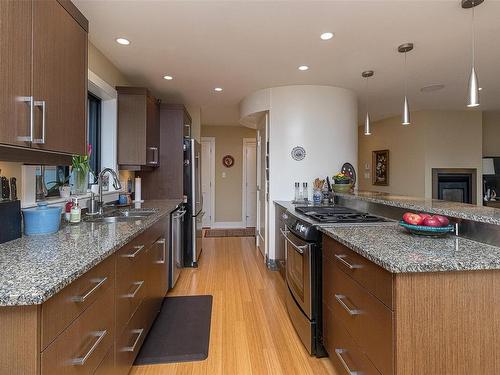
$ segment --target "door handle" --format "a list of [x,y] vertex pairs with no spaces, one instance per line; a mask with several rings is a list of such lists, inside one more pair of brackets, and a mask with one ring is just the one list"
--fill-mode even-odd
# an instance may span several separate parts
[[350,369],[350,368],[343,356],[343,353],[345,353],[348,351],[344,349],[335,349],[335,353],[342,365],[345,369],[349,375],[361,375],[362,373],[358,371],[354,371]]
[[343,264],[343,265],[352,270],[362,268],[362,266],[351,263],[346,260],[347,256],[348,255],[342,254],[341,255],[335,254],[335,258]]
[[29,125],[30,130],[29,131],[29,135],[27,136],[18,136],[17,139],[19,141],[29,142],[33,142],[34,122],[34,101],[33,96],[28,96],[24,97],[17,97],[16,100],[20,102],[23,102],[28,103],[30,112]]
[[155,262],[157,264],[164,264],[166,260],[166,239],[163,238],[159,240],[158,239],[157,243],[162,245],[162,259]]
[[135,288],[134,292],[124,295],[125,298],[135,298],[139,290],[140,290],[144,283],[144,281],[137,281],[139,282],[135,282],[132,284],[136,285],[136,290]]
[[352,316],[361,314],[361,310],[357,309],[358,308],[351,309],[347,304],[345,301],[347,299],[346,296],[338,294],[335,294],[335,297],[338,303]]
[[137,336],[132,346],[123,348],[122,351],[127,352],[133,352],[135,351],[139,341],[144,331],[144,329],[140,328],[142,329],[135,329],[131,331],[132,333],[137,334]]
[[97,284],[82,296],[75,296],[73,299],[74,302],[83,303],[85,302],[88,297],[89,297],[95,292],[107,281],[107,277],[104,277],[104,278],[96,280],[94,281],[97,281]]
[[130,258],[134,258],[143,250],[145,246],[143,245],[137,245],[139,246],[134,246],[134,248],[136,251],[132,253],[122,255],[123,257]]
[[46,102],[44,101],[34,101],[34,107],[41,107],[42,109],[42,137],[38,139],[34,139],[32,143],[39,144],[45,144],[45,140],[46,120]]
[[280,228],[280,231],[281,233],[284,237],[287,242],[292,245],[299,254],[303,255],[305,250],[307,249],[309,245],[305,245],[299,246],[292,242],[288,236],[287,237],[287,232]]

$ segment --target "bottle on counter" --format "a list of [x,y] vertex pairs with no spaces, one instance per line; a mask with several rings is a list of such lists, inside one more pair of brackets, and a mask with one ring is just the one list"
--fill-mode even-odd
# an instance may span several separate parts
[[303,185],[302,199],[303,199],[306,203],[309,199],[308,183],[304,181]]
[[301,199],[300,183],[295,181],[295,196],[294,194],[295,199],[293,199],[297,202],[301,200]]
[[81,209],[78,203],[78,199],[76,196],[74,199],[73,205],[71,209],[70,216],[70,222],[73,223],[80,223],[81,219]]

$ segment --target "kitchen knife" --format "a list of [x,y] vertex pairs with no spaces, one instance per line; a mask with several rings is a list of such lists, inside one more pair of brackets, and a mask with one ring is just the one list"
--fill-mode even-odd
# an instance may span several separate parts
[[10,199],[10,192],[9,183],[7,177],[3,176],[1,178],[1,198],[6,200]]
[[10,187],[11,199],[12,201],[17,200],[17,181],[15,177],[12,177],[10,180]]

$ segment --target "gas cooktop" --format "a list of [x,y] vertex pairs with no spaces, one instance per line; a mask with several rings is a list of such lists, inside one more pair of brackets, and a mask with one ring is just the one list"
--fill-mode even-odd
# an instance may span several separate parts
[[297,206],[294,210],[304,215],[321,223],[368,223],[387,222],[384,218],[372,215],[368,213],[363,213],[355,210],[340,206]]

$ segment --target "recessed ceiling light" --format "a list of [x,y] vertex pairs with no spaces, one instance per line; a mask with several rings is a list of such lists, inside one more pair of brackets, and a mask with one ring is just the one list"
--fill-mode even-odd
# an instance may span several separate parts
[[479,87],[478,90],[481,91],[482,91],[482,87]]
[[433,84],[421,88],[420,91],[425,93],[432,92],[440,90],[441,90],[446,86],[443,84]]
[[166,80],[173,80],[173,77],[169,75],[166,75],[162,77]]
[[129,45],[130,43],[130,41],[128,39],[124,38],[118,38],[117,37],[116,42],[122,45]]
[[298,70],[303,71],[305,71],[309,69],[310,68],[306,65],[302,65],[298,67]]
[[329,40],[333,38],[334,34],[331,32],[325,32],[320,35],[320,38],[323,40]]
[[214,87],[214,91],[218,92],[222,92],[223,90],[224,89],[220,87],[216,87],[215,89]]

